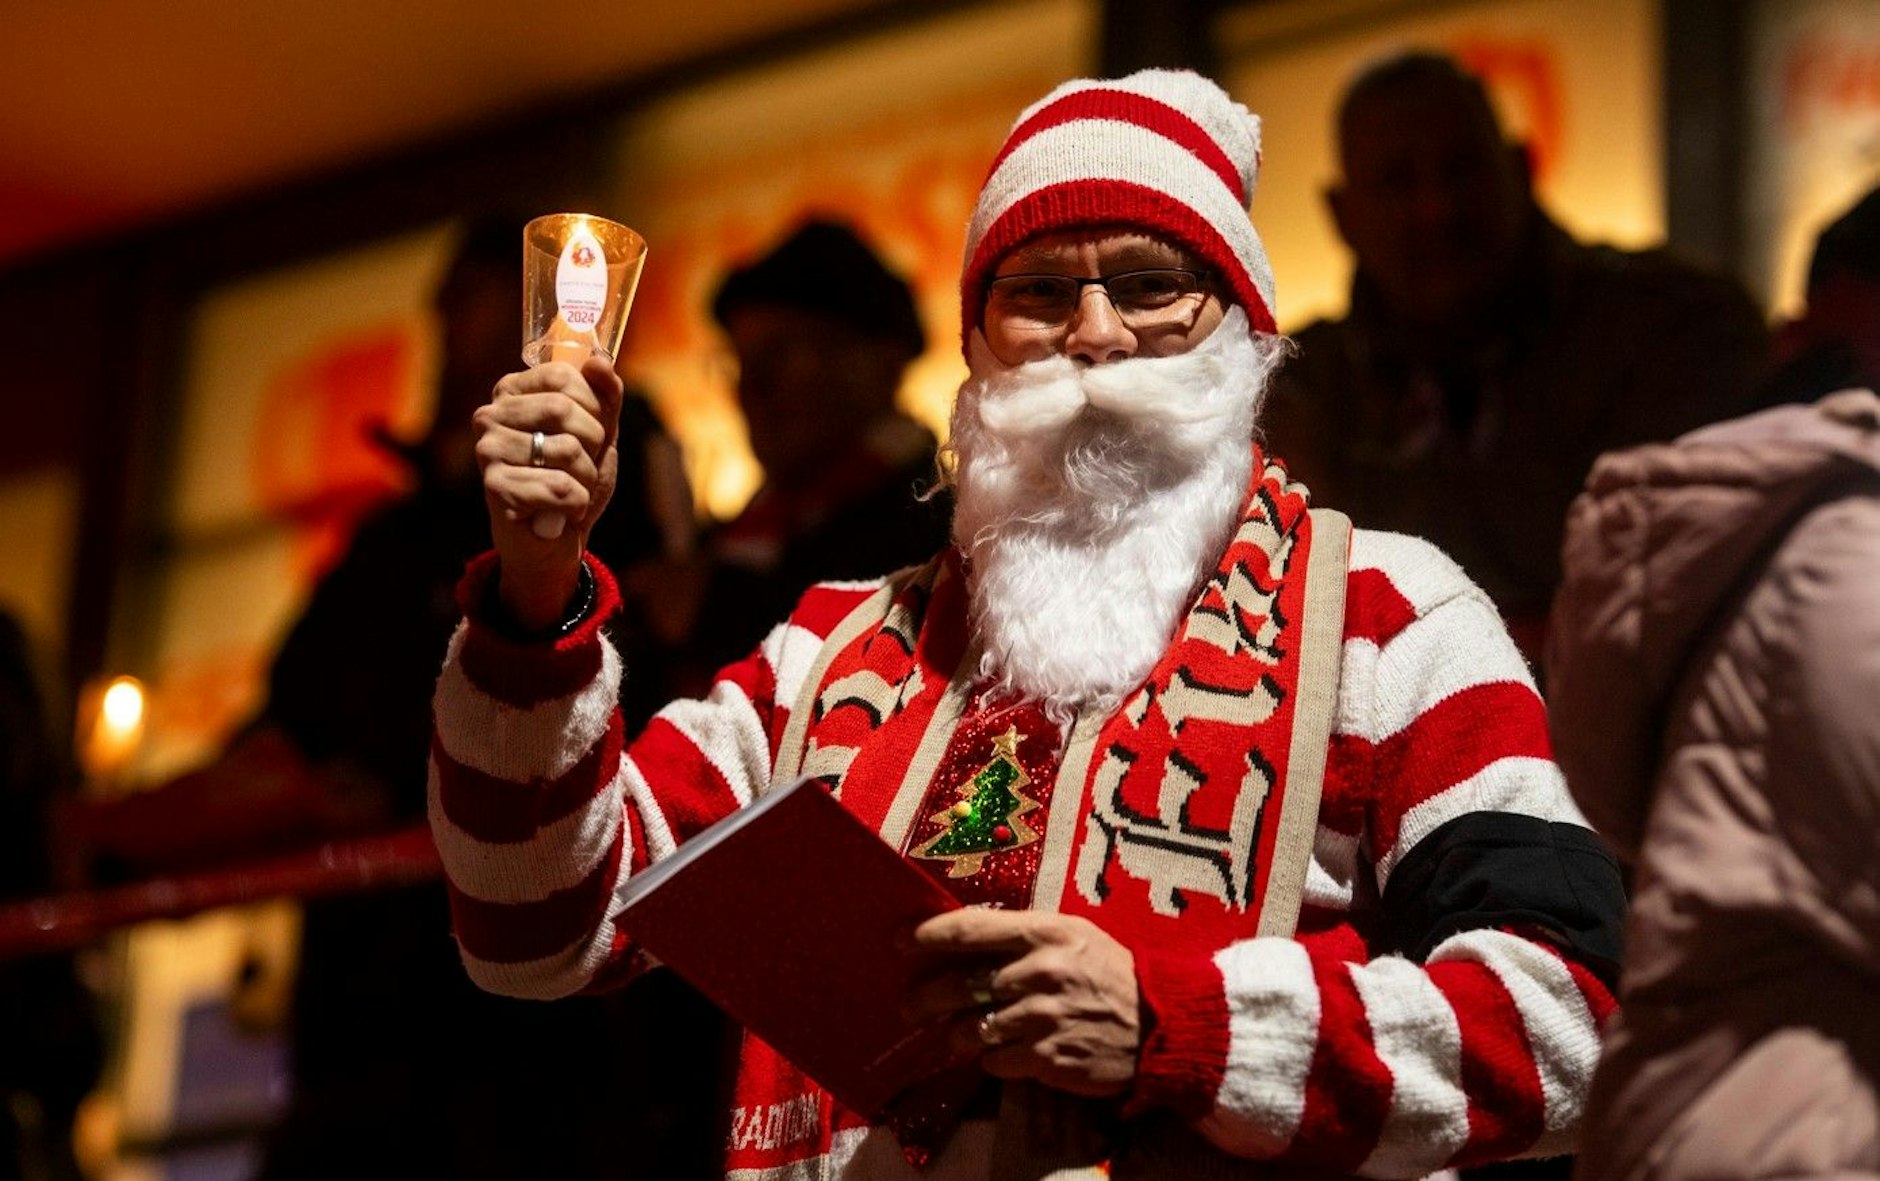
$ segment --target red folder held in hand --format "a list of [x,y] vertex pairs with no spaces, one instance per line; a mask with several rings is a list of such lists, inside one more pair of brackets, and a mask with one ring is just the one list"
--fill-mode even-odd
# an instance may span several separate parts
[[631,878],[620,892],[617,924],[637,944],[680,974],[750,1031],[791,1060],[853,1111],[875,1117],[902,1091],[953,1062],[946,1021],[910,1027],[898,1010],[919,962],[897,945],[897,936],[959,904],[945,889],[897,853],[812,779],[776,791],[697,834],[670,857]]

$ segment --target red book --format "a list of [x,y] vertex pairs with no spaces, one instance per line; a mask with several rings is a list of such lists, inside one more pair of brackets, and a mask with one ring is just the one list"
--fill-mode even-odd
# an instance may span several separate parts
[[946,1021],[911,1027],[898,1011],[917,964],[895,941],[922,921],[960,905],[943,887],[903,858],[812,779],[776,791],[697,834],[672,855],[630,879],[621,892],[618,925],[636,942],[817,1081],[852,1111],[875,1117],[901,1092],[953,1062]]

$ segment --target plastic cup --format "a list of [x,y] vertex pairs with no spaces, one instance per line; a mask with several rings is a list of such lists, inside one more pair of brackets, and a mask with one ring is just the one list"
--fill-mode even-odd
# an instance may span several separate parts
[[592,352],[615,360],[647,252],[647,244],[639,234],[624,225],[589,214],[559,213],[534,218],[524,228],[523,360],[531,365],[559,359],[579,366]]

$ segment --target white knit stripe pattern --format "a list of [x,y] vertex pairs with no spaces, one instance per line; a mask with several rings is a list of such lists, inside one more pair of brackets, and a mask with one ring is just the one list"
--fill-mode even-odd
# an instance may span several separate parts
[[[632,758],[623,758],[620,780],[623,785],[626,800],[640,816],[645,839],[648,863],[656,862],[674,853],[677,848],[677,843],[651,785]],[[623,860],[623,871],[619,884],[624,885],[631,873],[631,866]]]
[[468,625],[461,623],[452,637],[437,687],[436,734],[445,752],[459,764],[523,787],[539,778],[552,780],[568,773],[604,735],[617,703],[622,661],[611,645],[604,646],[601,667],[594,679],[572,693],[525,708],[513,707],[475,688],[463,670],[461,651]]
[[1487,598],[1449,555],[1428,541],[1416,536],[1372,529],[1354,529],[1348,566],[1352,571],[1373,570],[1385,572],[1393,585],[1419,615],[1459,593],[1471,593],[1486,602]]
[[[1525,663],[1503,629],[1497,611],[1476,593],[1457,594],[1423,611],[1382,649],[1371,672],[1374,678],[1368,719],[1354,708],[1354,735],[1376,744],[1404,732],[1435,705],[1468,689],[1499,683],[1511,683],[1534,688]],[[1468,637],[1471,642],[1458,644],[1458,637]]]
[[[1533,689],[1531,673],[1502,628],[1496,608],[1451,559],[1429,543],[1405,535],[1356,530],[1353,542],[1353,567],[1382,571],[1419,616],[1382,648],[1360,639],[1345,644],[1344,684],[1370,684],[1374,690],[1369,702],[1346,701],[1341,693],[1339,730],[1376,743],[1403,732],[1439,702],[1469,688],[1507,682]],[[1380,891],[1408,851],[1444,823],[1471,812],[1499,812],[1585,825],[1557,766],[1547,758],[1512,755],[1497,760],[1410,807],[1401,818],[1396,841],[1378,860],[1377,883]],[[1458,646],[1458,635],[1473,637],[1475,642]]]
[[1308,865],[1303,900],[1304,905],[1343,912],[1350,911],[1354,894],[1354,885],[1359,868],[1359,835],[1342,833],[1320,824],[1316,830],[1313,855]]
[[[518,844],[484,842],[464,831],[449,819],[441,803],[438,770],[433,762],[428,777],[429,812],[434,840],[454,886],[463,893],[482,902],[513,904],[541,901],[586,879],[611,852],[617,840],[624,840],[620,776],[573,813],[539,829],[525,842]],[[631,848],[623,849],[623,858],[631,855]]]
[[1222,975],[1229,1018],[1229,1043],[1223,1078],[1214,1109],[1198,1126],[1205,1136],[1231,1154],[1259,1157],[1276,1155],[1292,1141],[1303,1119],[1306,1081],[1317,1045],[1321,1002],[1309,956],[1301,943],[1272,937],[1241,941],[1224,949],[1213,958]]
[[759,714],[743,687],[728,680],[715,683],[705,698],[699,700],[679,699],[662,708],[657,716],[675,727],[718,772],[740,807],[752,803],[753,786],[768,783],[770,767],[769,741]]
[[[787,623],[773,628],[762,644],[764,658],[774,671],[775,687],[774,697],[779,706],[786,707],[795,700],[811,671],[822,648],[823,638],[796,623]],[[882,583],[876,582],[873,587],[878,588]]]
[[[1342,645],[1341,654],[1340,687],[1333,727],[1334,735],[1369,736],[1375,728],[1372,721],[1373,705],[1369,691],[1375,680],[1383,649],[1367,636],[1348,637]],[[1365,532],[1354,528],[1351,549],[1354,555],[1358,547],[1356,539]]]
[[1515,935],[1489,928],[1464,932],[1445,940],[1432,952],[1428,962],[1473,961],[1489,967],[1509,993],[1525,1027],[1529,1049],[1538,1070],[1544,1100],[1543,1135],[1523,1156],[1543,1156],[1570,1153],[1601,1044],[1597,1022],[1565,963],[1551,951]]
[[[673,854],[678,842],[644,772],[626,752],[618,767],[595,769],[610,781],[573,812],[512,843],[481,841],[448,819],[442,807],[438,768],[432,767],[429,790],[432,827],[452,886],[468,899],[495,904],[528,904],[579,885],[618,849],[618,872],[602,888],[615,896],[630,877],[635,855],[625,809],[638,813],[648,863]],[[623,662],[607,637],[598,637],[601,658],[595,679],[569,695],[519,710],[480,691],[464,673],[461,656],[467,624],[455,633],[438,686],[437,727],[442,751],[462,766],[503,781],[489,790],[539,791],[539,782],[569,773],[604,739],[616,702]],[[723,679],[715,683],[704,700],[669,703],[659,716],[718,773],[736,806],[745,805],[770,777],[769,738],[758,711],[743,685]],[[560,952],[528,962],[495,962],[463,952],[466,970],[481,987],[506,995],[543,999],[568,995],[587,985],[612,955],[615,930],[611,915],[586,937]],[[779,684],[778,700],[787,700],[809,671],[822,639],[801,626],[776,627],[761,649]]]
[[1461,1086],[1461,1030],[1452,1007],[1422,967],[1399,957],[1385,957],[1351,968],[1352,981],[1364,1005],[1374,1048],[1393,1079],[1390,1106],[1377,1146],[1358,1172],[1366,1177],[1418,1178],[1441,1167],[1467,1142],[1470,1128],[1467,1097]]
[[998,167],[983,190],[968,232],[969,249],[974,248],[1001,216],[1027,195],[1066,181],[1116,180],[1142,186],[1194,211],[1219,233],[1272,312],[1274,284],[1271,266],[1244,207],[1214,171],[1179,144],[1149,129],[1120,121],[1079,119],[1043,130],[1019,145]]
[[[610,914],[599,923],[590,938],[552,955],[531,961],[500,963],[483,960],[460,947],[460,955],[467,973],[478,986],[490,992],[523,999],[554,1000],[572,995],[588,984],[610,958],[615,932],[614,922]],[[626,863],[623,857],[620,873],[625,874]],[[618,878],[612,890],[618,890]]]
[[1563,804],[1569,797],[1564,777],[1552,760],[1532,757],[1503,757],[1473,775],[1415,805],[1404,813],[1395,844],[1380,857],[1377,867],[1378,886],[1381,892],[1405,853],[1443,824],[1467,813],[1488,811],[1528,816],[1547,821],[1579,823],[1578,810]]
[[1216,85],[1190,71],[1148,69],[1117,79],[1078,79],[1066,82],[1022,112],[1013,125],[1015,130],[1041,110],[1067,96],[1088,90],[1108,90],[1125,92],[1152,99],[1184,112],[1221,146],[1226,157],[1237,166],[1246,200],[1250,204],[1257,180],[1260,146],[1260,120],[1241,105],[1223,101]]

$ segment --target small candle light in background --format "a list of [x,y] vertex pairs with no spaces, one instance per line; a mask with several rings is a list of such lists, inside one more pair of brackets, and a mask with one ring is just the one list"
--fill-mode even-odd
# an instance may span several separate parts
[[140,732],[144,713],[144,695],[141,685],[135,678],[124,676],[110,682],[103,696],[102,710],[105,723],[114,733],[129,734]]
[[88,779],[98,786],[114,785],[137,752],[144,734],[146,710],[146,693],[140,681],[130,676],[118,676],[90,685],[80,698],[78,759]]

